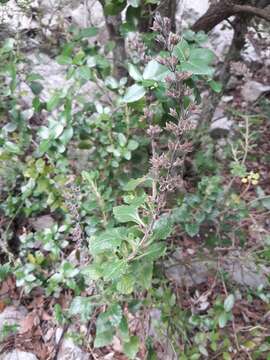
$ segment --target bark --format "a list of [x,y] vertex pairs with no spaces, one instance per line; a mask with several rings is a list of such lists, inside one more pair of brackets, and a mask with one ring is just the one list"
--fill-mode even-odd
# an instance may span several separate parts
[[[104,11],[103,11],[105,19],[106,26],[108,33],[110,41],[114,42],[115,46],[113,50],[114,76],[118,79],[127,76],[127,71],[124,65],[127,57],[126,54],[125,43],[125,39],[121,36],[120,31],[120,27],[122,23],[121,13],[114,16],[106,15]],[[105,0],[98,0],[104,9],[105,4]]]
[[159,11],[162,17],[166,17],[170,19],[171,21],[171,28],[174,33],[176,29],[175,18],[176,11],[177,5],[176,0],[161,0],[161,1],[158,7],[158,11]]
[[173,32],[175,32],[176,28],[175,17],[177,6],[177,1],[175,0],[161,0],[159,6],[147,4],[143,10],[142,11],[143,13],[138,26],[140,32],[147,32],[151,31],[151,29],[153,22],[155,12],[158,11],[161,15],[162,17],[166,17],[170,19],[171,21],[171,27]]
[[232,23],[234,30],[234,34],[233,39],[227,54],[223,63],[219,70],[218,81],[222,83],[223,92],[217,93],[213,93],[211,97],[207,101],[202,112],[202,122],[199,128],[204,126],[210,123],[213,117],[215,111],[222,97],[226,91],[226,88],[231,76],[230,67],[231,63],[241,60],[241,51],[243,50],[245,43],[245,38],[248,31],[248,25],[252,17],[253,16],[247,15],[243,15],[241,16],[236,16]]
[[213,94],[207,103],[208,105],[204,108],[202,117],[203,121],[202,125],[210,122],[219,103],[226,90],[226,88],[231,76],[230,67],[232,62],[235,62],[241,60],[241,52],[244,47],[245,43],[245,37],[248,31],[248,24],[250,20],[251,16],[237,16],[234,20],[232,24],[234,28],[234,34],[233,39],[227,54],[221,68],[220,69],[219,74],[218,81],[222,83],[223,89],[222,93],[213,93]]
[[240,0],[220,0],[218,3],[211,5],[206,13],[199,19],[195,23],[192,28],[195,32],[199,31],[203,31],[208,32],[214,28],[218,24],[232,16],[237,15],[243,15],[248,14],[253,16],[257,16],[266,20],[270,22],[270,10],[264,10],[263,8],[270,4],[270,0],[255,1],[255,6],[248,5],[244,3]]
[[121,14],[119,14],[115,16],[105,16],[106,27],[109,35],[110,41],[112,41],[116,44],[113,50],[114,76],[118,79],[127,76],[127,71],[125,67],[124,66],[126,59],[125,39],[121,36],[120,31],[120,27],[122,23]]
[[201,31],[209,32],[211,30],[217,25],[224,20],[230,17],[231,15],[231,5],[230,1],[221,1],[216,4],[211,5],[207,11],[202,17],[198,19],[192,27],[192,30],[196,32]]

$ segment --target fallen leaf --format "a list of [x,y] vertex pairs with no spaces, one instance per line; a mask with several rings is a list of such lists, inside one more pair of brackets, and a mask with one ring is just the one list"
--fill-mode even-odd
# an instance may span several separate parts
[[6,303],[4,301],[0,300],[0,313],[3,312],[6,306]]
[[33,313],[28,314],[25,318],[20,321],[20,328],[19,333],[22,334],[26,333],[32,330],[39,324],[40,320],[38,316],[37,316],[35,312],[31,312]]

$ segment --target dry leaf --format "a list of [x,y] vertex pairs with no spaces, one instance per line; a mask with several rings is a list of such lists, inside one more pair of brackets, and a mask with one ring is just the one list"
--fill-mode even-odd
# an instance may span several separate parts
[[20,334],[23,334],[32,330],[39,324],[40,320],[38,316],[37,316],[35,312],[31,312],[33,313],[28,314],[25,318],[20,321],[20,331],[19,329]]

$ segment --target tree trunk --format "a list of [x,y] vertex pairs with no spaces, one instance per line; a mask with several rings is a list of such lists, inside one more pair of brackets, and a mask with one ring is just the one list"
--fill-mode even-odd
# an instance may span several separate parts
[[243,50],[245,43],[245,37],[247,33],[248,29],[248,23],[251,17],[249,16],[237,16],[232,23],[234,28],[234,34],[233,39],[227,54],[220,70],[218,80],[222,85],[223,90],[219,93],[213,93],[208,104],[203,111],[202,119],[204,124],[210,122],[219,103],[226,90],[226,88],[231,76],[230,67],[232,62],[236,62],[241,60],[241,51]]
[[108,33],[110,41],[114,42],[115,45],[113,51],[113,59],[114,69],[113,74],[118,80],[123,77],[127,76],[127,71],[124,65],[127,57],[126,58],[125,40],[120,33],[120,27],[122,23],[121,13],[113,16],[105,14],[104,8],[105,4],[105,0],[99,0],[100,4],[102,5],[106,26]]
[[153,25],[154,14],[157,10],[161,15],[162,17],[166,17],[170,19],[171,21],[171,28],[174,33],[176,29],[175,17],[177,6],[177,1],[175,0],[161,0],[159,6],[148,4],[142,9],[142,15],[140,19],[138,27],[140,33],[141,32],[147,32],[151,31],[152,23]]
[[170,19],[171,21],[171,28],[174,33],[176,29],[175,17],[177,6],[176,0],[161,0],[161,1],[158,7],[158,11],[159,11],[162,17],[166,17]]
[[124,65],[126,60],[126,58],[125,39],[121,36],[120,31],[120,27],[122,23],[121,14],[119,14],[115,16],[109,16],[105,15],[105,20],[110,40],[114,42],[115,44],[113,51],[114,72],[114,76],[118,79],[127,76],[127,71]]

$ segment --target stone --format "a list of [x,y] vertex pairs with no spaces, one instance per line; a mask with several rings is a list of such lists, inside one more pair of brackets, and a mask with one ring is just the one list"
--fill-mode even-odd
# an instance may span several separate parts
[[30,225],[34,228],[35,231],[40,231],[45,229],[50,228],[54,225],[54,219],[49,215],[43,215],[36,218],[30,218],[29,221]]
[[225,137],[228,135],[232,128],[233,122],[225,115],[223,107],[219,105],[214,113],[210,128],[210,133],[212,137],[217,139],[220,138]]
[[249,102],[254,102],[262,95],[268,92],[270,92],[270,87],[269,85],[265,85],[256,81],[252,80],[251,80],[247,82],[246,82],[243,87],[241,91],[241,95],[242,95],[244,101]]
[[5,308],[3,312],[0,313],[0,334],[5,324],[8,325],[14,325],[19,324],[22,319],[24,319],[27,314],[27,310],[25,307],[21,306],[17,307],[13,306],[9,306]]
[[[85,352],[79,347],[74,343],[70,337],[67,337],[68,334],[65,334],[57,357],[57,360],[89,360],[89,354]],[[56,342],[59,342],[62,335],[63,329],[59,328],[56,331],[55,339],[56,337]]]
[[34,354],[22,351],[17,350],[13,350],[12,352],[0,355],[0,360],[38,360],[37,358]]
[[269,285],[267,276],[268,277],[270,273],[270,269],[260,265],[257,265],[252,258],[248,258],[243,261],[240,257],[238,258],[236,257],[232,259],[228,259],[223,266],[224,270],[228,272],[232,280],[236,283],[240,285],[247,286],[251,288],[256,289],[261,285],[265,286]]
[[201,262],[192,262],[187,264],[183,262],[178,264],[174,266],[165,266],[165,273],[168,279],[175,282],[179,285],[189,287],[198,285],[207,282],[209,271],[208,262]]
[[225,116],[215,121],[211,124],[210,131],[211,135],[213,138],[217,138],[226,137],[229,133],[231,130],[233,122],[230,120]]

